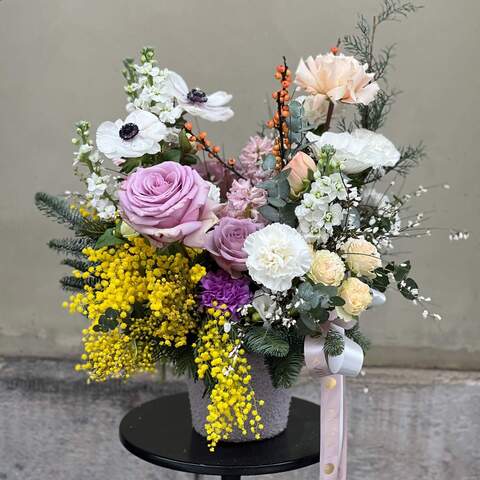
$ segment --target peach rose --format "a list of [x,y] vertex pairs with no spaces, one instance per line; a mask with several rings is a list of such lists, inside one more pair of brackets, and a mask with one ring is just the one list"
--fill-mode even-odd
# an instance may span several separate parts
[[379,90],[378,84],[373,81],[375,73],[367,73],[368,64],[361,65],[353,56],[346,56],[342,54],[336,55],[329,53],[325,55],[318,55],[315,59],[310,56],[305,61],[301,58],[296,72],[295,83],[310,95],[318,95],[335,103],[339,101],[343,103],[367,105],[372,101]]
[[308,155],[303,152],[298,152],[283,169],[290,169],[288,180],[292,193],[297,194],[305,188],[305,183],[304,181],[308,179],[308,171],[316,172],[317,167],[315,161]]

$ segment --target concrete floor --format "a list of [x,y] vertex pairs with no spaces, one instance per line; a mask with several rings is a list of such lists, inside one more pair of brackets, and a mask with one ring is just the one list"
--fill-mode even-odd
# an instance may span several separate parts
[[[124,413],[134,406],[157,396],[185,390],[181,381],[160,382],[149,378],[138,379],[127,384],[109,382],[103,385],[89,385],[72,369],[73,364],[67,361],[2,358],[0,362],[0,480],[58,480],[114,480],[194,479],[193,475],[174,472],[142,462],[124,450],[118,440],[118,424]],[[349,480],[391,480],[417,478],[424,480],[478,480],[480,476],[480,374],[476,372],[461,372],[426,370],[372,369],[363,376],[348,382],[348,400],[350,415],[349,452]],[[294,391],[297,396],[319,402],[318,380],[305,374]],[[254,478],[279,480],[310,479],[318,478],[318,464],[295,472]]]

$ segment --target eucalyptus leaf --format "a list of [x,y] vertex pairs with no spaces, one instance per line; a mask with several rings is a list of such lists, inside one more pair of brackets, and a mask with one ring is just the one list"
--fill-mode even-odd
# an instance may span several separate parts
[[275,197],[268,197],[268,203],[274,207],[279,208],[281,208],[285,206],[286,205],[286,201],[281,198]]
[[278,222],[280,218],[279,212],[277,209],[270,205],[264,205],[258,209],[261,215],[268,220],[272,222]]
[[262,165],[263,170],[267,171],[272,170],[275,168],[276,164],[276,159],[274,155],[270,154],[269,154],[265,156],[263,160]]

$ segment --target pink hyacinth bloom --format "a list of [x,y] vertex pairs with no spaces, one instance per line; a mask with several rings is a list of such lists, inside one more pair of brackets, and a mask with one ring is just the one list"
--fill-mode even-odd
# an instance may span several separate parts
[[251,219],[257,223],[263,223],[263,219],[257,209],[267,203],[267,192],[263,189],[258,188],[253,186],[249,180],[240,179],[234,181],[227,195],[227,202],[222,212],[222,216],[227,216],[235,218],[247,218]]
[[236,168],[243,176],[251,181],[254,186],[272,175],[272,171],[265,171],[262,167],[263,156],[271,153],[273,146],[273,142],[270,138],[257,136],[251,136],[248,142],[242,150],[239,156]]

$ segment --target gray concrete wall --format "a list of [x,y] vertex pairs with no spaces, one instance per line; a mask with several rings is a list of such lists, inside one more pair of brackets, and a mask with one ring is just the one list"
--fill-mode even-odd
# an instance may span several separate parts
[[[63,356],[78,354],[83,319],[67,317],[59,307],[64,296],[56,286],[62,270],[44,244],[50,237],[62,235],[62,229],[40,216],[31,204],[34,192],[41,189],[55,193],[77,186],[71,175],[72,125],[78,119],[90,119],[96,127],[101,121],[124,116],[121,70],[122,57],[134,55],[144,45],[156,46],[161,63],[182,73],[191,83],[209,90],[222,88],[234,94],[235,119],[224,125],[207,126],[211,136],[235,155],[266,113],[264,98],[273,88],[272,70],[284,53],[294,67],[300,56],[328,50],[340,34],[351,31],[357,10],[373,15],[377,0],[348,1],[344,0],[291,2],[283,0],[254,1],[118,0],[4,0],[0,2],[0,160],[1,164],[0,213],[0,354]],[[449,194],[439,191],[420,201],[423,211],[435,210],[431,223],[440,227],[454,226],[472,231],[469,243],[449,243],[446,231],[438,231],[432,239],[403,244],[400,249],[415,261],[414,275],[445,318],[439,323],[422,319],[419,311],[392,294],[389,303],[363,321],[376,347],[369,358],[370,364],[480,368],[479,289],[479,196],[478,165],[479,59],[478,55],[480,2],[470,1],[428,0],[425,8],[404,24],[392,23],[377,36],[381,42],[398,42],[397,59],[391,81],[405,92],[384,131],[395,143],[425,141],[429,148],[429,158],[408,181],[410,187],[448,182],[453,187]]]

